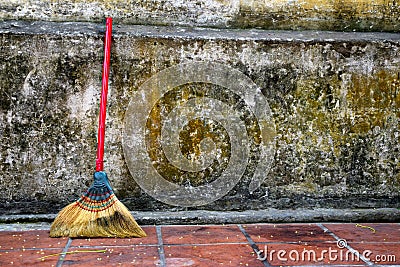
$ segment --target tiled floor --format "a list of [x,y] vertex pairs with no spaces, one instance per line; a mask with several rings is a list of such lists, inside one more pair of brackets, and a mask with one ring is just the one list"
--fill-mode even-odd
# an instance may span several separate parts
[[362,266],[383,265],[400,266],[400,224],[396,223],[388,224],[359,224],[313,223],[309,224],[262,224],[175,226],[143,226],[149,237],[138,239],[95,238],[89,239],[49,238],[47,230],[5,231],[0,231],[0,266],[162,266],[174,267],[187,266],[286,266],[320,266],[324,265],[347,266]]

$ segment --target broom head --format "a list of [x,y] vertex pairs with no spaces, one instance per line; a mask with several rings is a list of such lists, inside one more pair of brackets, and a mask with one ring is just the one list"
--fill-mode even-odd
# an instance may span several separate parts
[[50,230],[50,237],[117,237],[121,238],[130,237],[145,237],[146,233],[142,229],[136,222],[129,211],[116,197],[111,187],[105,172],[100,171],[94,173],[94,182],[88,190],[82,195],[80,199],[61,210],[52,224]]

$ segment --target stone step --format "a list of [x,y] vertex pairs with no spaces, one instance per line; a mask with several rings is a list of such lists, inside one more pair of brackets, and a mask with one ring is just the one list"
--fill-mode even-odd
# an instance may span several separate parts
[[[155,210],[173,211],[199,208],[216,211],[311,208],[399,208],[400,187],[399,136],[400,100],[400,35],[395,33],[364,32],[274,31],[260,30],[171,27],[130,25],[114,23],[108,113],[107,117],[105,169],[118,197],[132,210],[150,211]],[[55,213],[64,205],[74,201],[91,183],[95,164],[98,104],[100,96],[104,25],[84,22],[2,21],[0,25],[0,174],[0,210],[2,214],[37,213]]]
[[[284,210],[270,208],[270,209],[236,211],[187,210],[185,211],[135,211],[130,213],[140,225],[158,225],[189,224],[193,225],[200,224],[226,224],[249,223],[290,223],[307,222],[351,222],[398,222],[400,218],[400,210],[395,208],[353,209],[331,209],[327,208],[299,209],[282,209]],[[0,215],[0,231],[11,230],[49,230],[51,221],[52,223],[58,214],[10,214],[6,215]]]

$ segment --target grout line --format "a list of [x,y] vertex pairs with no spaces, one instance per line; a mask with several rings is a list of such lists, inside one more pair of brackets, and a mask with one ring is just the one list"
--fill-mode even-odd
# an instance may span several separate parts
[[182,244],[174,243],[170,243],[169,242],[168,247],[171,246],[179,247],[182,246],[202,246],[219,245],[246,245],[249,243],[247,242],[213,242],[211,243],[180,243]]
[[250,236],[245,230],[242,225],[238,224],[238,227],[242,233],[246,238],[251,247],[256,254],[257,255],[257,259],[261,261],[265,267],[269,267],[271,266],[266,259],[264,259],[260,258],[260,256],[263,252],[263,251],[259,249],[257,245],[252,239]]
[[336,239],[338,245],[339,247],[339,242],[342,242],[343,244],[343,248],[346,248],[360,259],[365,262],[368,266],[374,266],[375,264],[366,258],[362,255],[355,249],[348,245],[346,240],[341,238],[327,228],[327,227],[320,223],[316,223],[316,225],[320,227],[326,233],[327,233]]
[[164,248],[162,236],[161,226],[156,226],[156,232],[158,240],[158,252],[160,260],[160,266],[162,267],[166,267],[166,262]]
[[68,249],[69,249],[72,242],[72,240],[73,239],[69,238],[63,250],[60,255],[56,265],[56,267],[61,267],[66,256],[67,251],[68,253]]
[[[87,245],[73,246],[69,248],[73,248],[79,249],[90,248],[100,248],[98,249],[104,248],[102,249],[109,248],[119,247],[122,248],[131,248],[132,246],[132,244],[127,244],[128,245]],[[134,245],[140,246],[143,247],[154,247],[159,245],[157,244],[133,244]]]
[[[353,267],[351,266],[358,267],[362,267],[365,265],[353,264],[336,264],[338,265],[332,264],[334,265],[329,264],[329,266],[334,267]],[[325,266],[327,265],[296,265],[296,267],[318,267]],[[386,265],[383,267],[390,267],[392,266],[388,266]],[[287,265],[282,265],[285,266]],[[279,266],[281,266],[280,264]]]

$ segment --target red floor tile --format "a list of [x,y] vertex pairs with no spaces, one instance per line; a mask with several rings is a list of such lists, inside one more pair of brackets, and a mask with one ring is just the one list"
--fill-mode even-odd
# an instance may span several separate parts
[[[58,253],[62,253],[62,249],[22,249],[7,251],[0,251],[0,266],[55,266],[57,262],[59,257]],[[41,257],[52,255],[54,254],[56,255],[46,258]]]
[[173,245],[164,247],[166,262],[167,267],[171,267],[194,266],[198,267],[221,266],[250,266],[255,267],[260,266],[264,266],[261,261],[257,260],[257,256],[249,245],[243,244],[221,244],[217,245]]
[[[327,223],[322,225],[326,227],[336,235],[342,239],[344,239],[348,242],[361,242],[359,243],[368,242],[400,242],[400,224],[390,223],[381,224],[375,223],[358,224],[363,227],[357,226],[357,223],[345,224],[331,224]],[[371,230],[374,228],[375,232]],[[366,227],[371,227],[371,229]]]
[[359,243],[351,243],[350,246],[361,254],[366,256],[370,261],[376,264],[383,265],[393,265],[400,266],[400,243],[363,243],[365,244]]
[[237,225],[226,225],[224,226],[164,226],[160,229],[162,229],[163,244],[200,244],[223,243],[248,243],[245,237],[240,230]]
[[298,243],[302,242],[319,241],[323,242],[330,241],[334,241],[333,237],[326,233],[321,228],[314,224],[254,224],[250,225],[243,225],[244,229],[250,236],[254,242],[291,242]]
[[24,249],[47,248],[64,248],[69,238],[49,238],[49,231],[41,230],[36,231],[32,230],[30,231],[10,231],[0,232],[0,250]]
[[[63,262],[63,266],[80,266],[84,267],[91,266],[139,266],[143,267],[152,266],[159,266],[159,260],[158,247],[154,246],[143,246],[121,247],[115,246],[117,247],[107,247],[105,252],[88,252],[91,250],[77,249],[78,250],[72,249],[68,251],[72,254],[67,254]],[[80,253],[75,251],[82,251]]]
[[335,245],[337,244],[316,242],[316,243],[307,245],[301,244],[280,244],[276,243],[270,244],[258,244],[259,249],[264,252],[260,253],[259,257],[267,260],[271,265],[278,266],[284,265],[287,266],[310,265],[365,265],[365,263],[346,249],[340,249]]
[[[264,266],[257,256],[263,258],[264,254],[257,255],[250,246],[246,238],[237,225],[204,225],[200,226],[160,226],[163,239],[166,267],[191,266]],[[267,251],[267,259],[271,265],[322,265],[365,266],[364,262],[345,249],[338,248],[336,240],[322,229],[315,224],[248,224],[243,227],[260,249]],[[155,226],[144,226],[149,237],[141,238],[107,238],[73,239],[63,262],[63,266],[160,266],[158,239]],[[47,231],[10,231],[0,232],[0,266],[55,266],[60,258],[60,254],[68,242],[69,238],[50,238]],[[396,266],[400,266],[400,224],[361,224],[372,228],[358,227],[354,224],[340,224],[326,223],[325,226],[336,235],[346,240],[349,245],[360,252],[371,251],[367,256],[373,263]]]
[[156,230],[154,226],[145,226],[141,228],[146,232],[147,236],[142,238],[75,238],[72,240],[71,247],[95,247],[122,246],[145,245],[157,245],[158,241],[156,233]]

